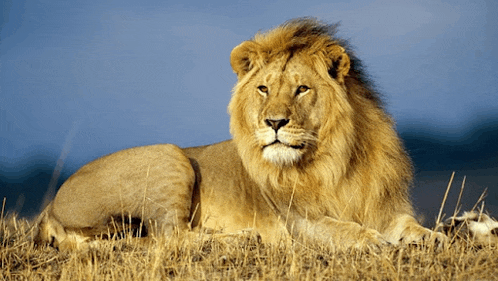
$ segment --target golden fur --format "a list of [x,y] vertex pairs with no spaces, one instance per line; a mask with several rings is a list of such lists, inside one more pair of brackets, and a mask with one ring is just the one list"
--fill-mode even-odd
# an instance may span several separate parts
[[151,146],[121,151],[87,164],[62,186],[55,199],[41,215],[37,240],[69,245],[100,233],[106,233],[109,224],[122,216],[142,219],[150,235],[191,227],[213,228],[228,233],[252,227],[268,242],[288,236],[338,247],[361,247],[372,244],[414,242],[433,236],[431,231],[419,225],[414,219],[408,191],[412,176],[411,164],[393,127],[393,123],[381,106],[378,97],[363,71],[360,63],[343,40],[334,37],[335,27],[307,18],[289,21],[234,48],[231,54],[231,65],[238,77],[229,106],[231,140],[203,147],[180,149],[172,145]]

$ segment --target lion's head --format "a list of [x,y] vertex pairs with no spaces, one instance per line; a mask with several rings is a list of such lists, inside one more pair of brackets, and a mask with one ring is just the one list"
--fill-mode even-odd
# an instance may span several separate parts
[[[233,119],[232,127],[234,135],[238,135],[240,128],[250,129],[254,139],[252,142],[258,147],[263,158],[274,165],[284,167],[311,160],[317,149],[317,141],[332,116],[347,114],[352,108],[335,108],[332,113],[333,104],[344,104],[339,100],[346,99],[344,79],[350,69],[350,61],[345,49],[327,37],[319,35],[321,26],[312,25],[312,21],[296,22],[288,23],[267,34],[259,35],[252,41],[246,41],[234,49],[231,56],[232,65],[240,80],[235,90],[235,98],[230,107]],[[330,66],[334,67],[335,74],[334,80],[329,73]],[[242,104],[246,107],[241,111],[237,106]]]
[[354,56],[345,41],[335,38],[335,25],[326,25],[314,19],[304,18],[289,21],[278,27],[265,33],[259,33],[254,38],[235,47],[231,54],[231,65],[238,78],[229,107],[231,117],[230,128],[244,165],[252,177],[262,186],[271,186],[276,189],[289,191],[294,187],[306,198],[311,185],[317,189],[324,186],[335,186],[335,195],[328,190],[313,190],[313,196],[334,197],[341,202],[341,186],[375,186],[374,193],[388,187],[405,197],[408,183],[411,178],[411,166],[395,132],[391,120],[382,109],[378,98],[362,69],[360,61]]

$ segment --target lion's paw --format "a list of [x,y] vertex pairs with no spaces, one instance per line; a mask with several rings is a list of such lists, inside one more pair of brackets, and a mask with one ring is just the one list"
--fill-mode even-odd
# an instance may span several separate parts
[[376,230],[372,229],[363,229],[357,242],[352,248],[364,250],[368,249],[376,251],[379,251],[386,246],[389,246],[390,244],[384,237],[383,235]]
[[442,233],[433,231],[425,228],[421,228],[421,229],[404,234],[400,241],[404,244],[413,245],[434,245],[438,248],[442,248],[449,244],[449,240],[448,236],[447,236]]

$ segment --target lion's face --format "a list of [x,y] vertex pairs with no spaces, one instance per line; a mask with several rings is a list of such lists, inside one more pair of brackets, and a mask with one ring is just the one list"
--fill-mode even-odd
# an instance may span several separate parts
[[312,152],[316,144],[317,136],[321,121],[322,111],[317,103],[317,93],[320,87],[313,78],[316,76],[313,70],[304,64],[298,56],[288,61],[275,61],[257,73],[245,87],[252,101],[247,104],[248,123],[252,125],[255,143],[259,146],[263,158],[267,161],[279,166],[293,165],[301,160],[304,155]]
[[344,99],[345,93],[341,83],[331,78],[328,73],[314,66],[315,62],[306,54],[296,54],[292,56],[284,55],[269,62],[262,67],[249,72],[243,77],[239,77],[239,83],[236,88],[234,97],[230,106],[232,118],[232,132],[236,138],[246,134],[244,141],[252,144],[254,152],[258,154],[269,163],[281,167],[291,166],[303,161],[310,161],[317,150],[317,145],[324,123],[330,122],[332,118],[337,112],[331,112],[331,105],[335,100]]

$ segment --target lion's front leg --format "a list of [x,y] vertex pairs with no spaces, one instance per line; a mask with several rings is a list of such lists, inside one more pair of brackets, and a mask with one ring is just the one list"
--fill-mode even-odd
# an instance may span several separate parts
[[306,219],[300,219],[295,221],[293,226],[291,226],[291,230],[294,237],[303,241],[309,241],[320,244],[329,245],[336,249],[346,249],[350,248],[365,249],[372,247],[377,247],[388,244],[382,235],[376,230],[362,226],[357,223],[349,221],[340,221],[327,216],[317,221],[310,221]]
[[425,242],[440,244],[444,244],[448,241],[448,237],[441,233],[433,231],[420,225],[413,216],[407,214],[403,214],[397,216],[392,222],[385,232],[384,236],[386,240],[395,245],[400,243],[407,244],[421,244]]

